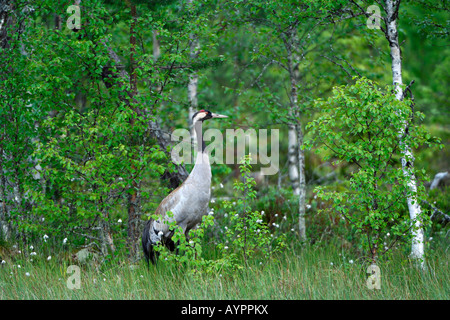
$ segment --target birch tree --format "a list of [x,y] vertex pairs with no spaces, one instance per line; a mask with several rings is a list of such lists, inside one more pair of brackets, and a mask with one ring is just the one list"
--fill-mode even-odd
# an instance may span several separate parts
[[[402,137],[398,136],[398,128],[413,117],[422,118],[419,112],[414,113],[411,107],[412,100],[399,100],[391,91],[392,85],[385,89],[364,78],[357,80],[355,85],[335,87],[332,96],[325,101],[318,99],[317,105],[323,113],[309,125],[310,141],[321,148],[317,151],[327,160],[331,158],[355,165],[355,169],[348,175],[347,182],[343,183],[344,188],[336,190],[332,187],[316,187],[318,197],[330,202],[332,210],[341,214],[361,236],[362,246],[374,265],[385,254],[391,250],[398,241],[407,240],[414,219],[409,217],[407,206],[403,200],[406,188],[410,185],[410,176],[404,174],[404,168],[396,164],[398,156],[405,152],[402,144],[433,146],[433,140],[423,127],[416,124],[410,126],[410,134]],[[422,199],[425,195],[423,185],[419,193],[414,193],[414,200]],[[430,218],[424,217],[428,223]]]
[[315,80],[311,68],[314,53],[332,40],[333,34],[324,37],[329,12],[320,8],[320,2],[314,3],[307,1],[276,1],[253,0],[242,4],[237,0],[235,5],[240,11],[241,19],[253,29],[253,33],[261,43],[253,51],[252,62],[260,61],[263,65],[261,72],[253,82],[266,94],[266,88],[275,97],[274,88],[268,88],[264,82],[264,73],[270,70],[274,70],[281,75],[286,86],[284,90],[288,101],[287,105],[278,104],[267,111],[273,114],[277,122],[286,125],[288,132],[288,148],[287,152],[288,164],[288,178],[293,193],[298,199],[297,207],[298,219],[298,231],[299,237],[302,241],[306,241],[306,223],[305,219],[306,201],[305,154],[303,148],[304,131],[302,127],[305,121],[305,106],[308,100],[309,92],[314,85]]
[[[414,158],[410,146],[402,141],[401,146],[403,156],[401,161],[404,174],[409,180],[408,186],[411,192],[410,196],[406,197],[411,220],[415,227],[411,229],[413,234],[411,249],[411,254],[412,258],[420,260],[423,267],[424,265],[424,233],[422,225],[421,208],[416,196],[417,190],[416,179],[410,170],[414,168]],[[384,8],[386,14],[385,21],[386,27],[384,31],[389,44],[392,63],[393,84],[395,85],[396,94],[396,98],[400,101],[404,100],[405,92],[402,87],[403,83],[402,78],[402,60],[399,40],[398,35],[397,22],[401,0],[386,0]],[[400,128],[399,135],[402,137],[408,133],[408,124],[406,123]]]
[[[1,62],[0,75],[0,95],[2,102],[0,108],[0,233],[7,238],[11,235],[13,224],[12,218],[23,220],[27,216],[32,203],[24,186],[27,182],[31,184],[34,178],[39,179],[38,168],[32,158],[32,146],[37,136],[37,130],[35,122],[36,116],[29,99],[30,93],[24,84],[28,83],[25,75],[22,74],[22,68],[28,58],[26,46],[24,42],[31,15],[34,9],[30,4],[17,1],[3,1],[0,5],[0,58]],[[24,235],[23,230],[17,230],[19,235]]]
[[[401,0],[392,0],[376,1],[384,12],[384,15],[378,16],[366,11],[368,3],[362,4],[352,0],[351,2],[370,19],[374,18],[384,22],[384,25],[377,26],[383,33],[389,45],[391,61],[392,78],[392,82],[395,87],[395,93],[396,97],[400,102],[404,99],[407,92],[411,90],[412,81],[405,89],[402,74],[402,57],[399,39],[398,20]],[[404,142],[401,142],[402,157],[401,161],[404,175],[408,178],[407,202],[410,216],[413,226],[411,230],[412,235],[411,252],[411,257],[420,261],[421,267],[424,267],[424,232],[422,224],[422,210],[419,202],[416,197],[417,191],[417,187],[416,178],[412,172],[414,169],[414,157],[412,153],[411,146]],[[404,123],[399,129],[398,134],[402,141],[408,133],[408,123]]]
[[[188,123],[191,128],[191,146],[196,142],[196,134],[195,130],[192,126],[192,117],[198,108],[198,99],[197,95],[198,89],[198,74],[195,70],[189,75],[188,92],[188,99],[189,103],[188,116]],[[198,35],[193,32],[191,32],[189,36],[189,46],[191,63],[195,61],[198,57],[199,49],[199,44]],[[193,0],[187,0],[188,6],[190,6],[193,4]],[[191,163],[194,163],[194,156],[192,153]]]

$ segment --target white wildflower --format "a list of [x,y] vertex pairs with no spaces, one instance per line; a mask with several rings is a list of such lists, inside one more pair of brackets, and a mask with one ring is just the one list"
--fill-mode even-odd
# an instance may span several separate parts
[[30,247],[30,250],[32,250],[34,249],[33,245],[30,245],[29,249]]
[[24,274],[28,277],[31,275],[29,274],[31,273],[27,272]]
[[47,261],[51,260],[51,256],[48,256],[47,259]]
[[63,245],[67,243],[68,239],[66,238],[64,238],[63,241]]
[[36,254],[36,252],[31,252],[30,254],[31,256],[35,256]]
[[353,260],[349,260],[349,263],[352,264],[353,264],[354,261]]
[[120,219],[119,218],[117,222],[119,223],[122,223],[122,220]]

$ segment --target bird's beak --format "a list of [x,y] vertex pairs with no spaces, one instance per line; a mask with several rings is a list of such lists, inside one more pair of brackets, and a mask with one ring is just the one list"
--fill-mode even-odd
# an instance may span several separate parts
[[212,115],[212,118],[228,118],[228,116],[224,115],[217,114],[215,113],[210,114]]

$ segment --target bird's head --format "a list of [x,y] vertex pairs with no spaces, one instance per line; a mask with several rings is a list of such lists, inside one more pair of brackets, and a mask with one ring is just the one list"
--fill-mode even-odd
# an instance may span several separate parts
[[214,118],[227,118],[228,116],[218,114],[210,112],[210,111],[202,109],[202,110],[196,112],[192,117],[192,123],[195,123],[199,121],[202,121]]

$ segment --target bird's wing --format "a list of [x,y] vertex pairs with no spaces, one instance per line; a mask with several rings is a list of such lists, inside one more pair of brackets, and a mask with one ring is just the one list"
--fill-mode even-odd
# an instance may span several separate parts
[[157,208],[155,212],[155,214],[159,215],[164,217],[168,211],[172,211],[172,210],[177,204],[180,200],[180,191],[183,185],[181,185],[170,193],[167,197],[162,200],[160,204]]
[[167,213],[169,211],[171,211],[176,219],[176,215],[178,210],[181,196],[180,191],[182,188],[184,183],[174,190],[165,198],[161,202],[155,211],[155,214],[160,216],[160,220],[159,218],[157,222],[156,220],[154,225],[156,230],[161,231],[166,237],[170,233],[168,224],[172,220],[168,218]]

